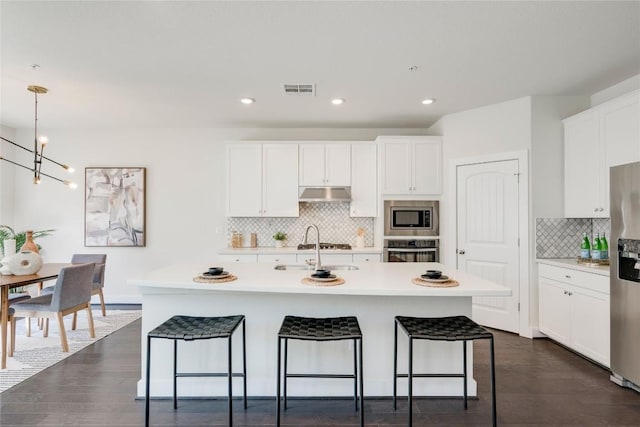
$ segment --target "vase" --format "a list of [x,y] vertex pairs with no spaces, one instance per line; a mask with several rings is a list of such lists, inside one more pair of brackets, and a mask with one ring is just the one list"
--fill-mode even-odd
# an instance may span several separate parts
[[21,253],[23,251],[28,251],[35,252],[37,255],[39,252],[37,245],[34,243],[33,238],[33,231],[26,231],[26,240],[22,247],[20,249]]
[[284,246],[284,242],[281,240],[276,240],[275,243],[275,247],[278,248],[283,248]]
[[12,274],[8,264],[9,264],[9,260],[16,252],[16,239],[6,239],[3,243],[3,257],[0,261],[2,265],[0,268],[0,274],[6,275],[10,275]]
[[22,251],[22,250],[9,259],[9,268],[14,275],[29,275],[37,273],[41,268],[43,263],[42,258],[39,254],[31,251]]

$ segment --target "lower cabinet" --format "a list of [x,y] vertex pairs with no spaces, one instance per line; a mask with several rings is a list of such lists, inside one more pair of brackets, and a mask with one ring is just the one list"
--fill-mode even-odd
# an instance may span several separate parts
[[610,318],[609,295],[609,277],[575,270],[571,269],[539,264],[539,330],[556,341],[607,367],[610,365]]
[[[353,262],[353,254],[326,254],[321,252],[320,258],[323,265],[348,264]],[[297,263],[302,264],[309,260],[315,260],[315,252],[307,254],[297,254]]]
[[296,264],[296,254],[258,254],[257,259],[257,263],[268,263],[289,264]]
[[258,260],[258,256],[255,254],[222,254],[218,256],[219,261],[225,262],[246,263],[256,263]]

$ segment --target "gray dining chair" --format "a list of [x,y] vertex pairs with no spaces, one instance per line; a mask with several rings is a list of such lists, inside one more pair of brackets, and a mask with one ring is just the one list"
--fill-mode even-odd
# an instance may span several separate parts
[[[57,318],[60,331],[60,338],[63,353],[69,350],[63,318],[69,314],[76,313],[81,310],[86,310],[87,314],[90,336],[95,339],[95,333],[90,303],[92,294],[92,284],[95,268],[94,264],[80,264],[63,268],[58,277],[52,293],[32,298],[26,301],[16,303],[11,306],[15,311],[12,317],[34,317]],[[48,321],[46,321],[43,336],[48,336]]]
[[[106,316],[106,310],[103,293],[105,269],[107,254],[73,254],[71,261],[72,264],[95,263],[95,269],[93,277],[92,290],[92,295],[99,295],[103,317]],[[51,286],[43,289],[41,294],[45,295],[53,292],[55,286]],[[74,314],[74,319],[72,329],[75,329],[76,317]]]

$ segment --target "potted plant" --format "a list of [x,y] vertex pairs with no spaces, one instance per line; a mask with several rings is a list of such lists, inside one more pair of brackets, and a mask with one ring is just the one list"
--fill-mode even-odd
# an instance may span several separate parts
[[284,245],[284,240],[286,240],[286,234],[282,232],[278,231],[280,232],[276,232],[273,236],[274,241],[275,239],[275,246],[279,248],[283,247]]
[[[0,249],[3,255],[4,253],[4,241],[8,239],[16,239],[16,250],[19,251],[25,243],[27,231],[17,232],[17,233],[10,227],[6,225],[0,225]],[[51,229],[46,230],[33,231],[33,239],[46,236],[51,234],[55,230]],[[41,245],[37,245],[39,249],[41,249]]]

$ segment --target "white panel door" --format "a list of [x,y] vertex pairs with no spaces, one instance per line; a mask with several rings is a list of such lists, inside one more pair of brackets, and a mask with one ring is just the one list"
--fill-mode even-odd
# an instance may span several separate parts
[[510,288],[512,292],[511,297],[473,297],[473,319],[481,324],[496,328],[513,332],[519,332],[519,316],[518,312],[519,294],[518,200],[518,160],[495,162],[457,166],[457,267],[462,270]]
[[273,217],[299,217],[298,188],[298,144],[264,144],[262,148],[262,164],[263,168],[262,183],[262,216]]
[[231,144],[227,146],[226,155],[227,178],[226,211],[226,216],[233,217],[256,217],[261,216],[262,186],[262,148],[260,144]]

